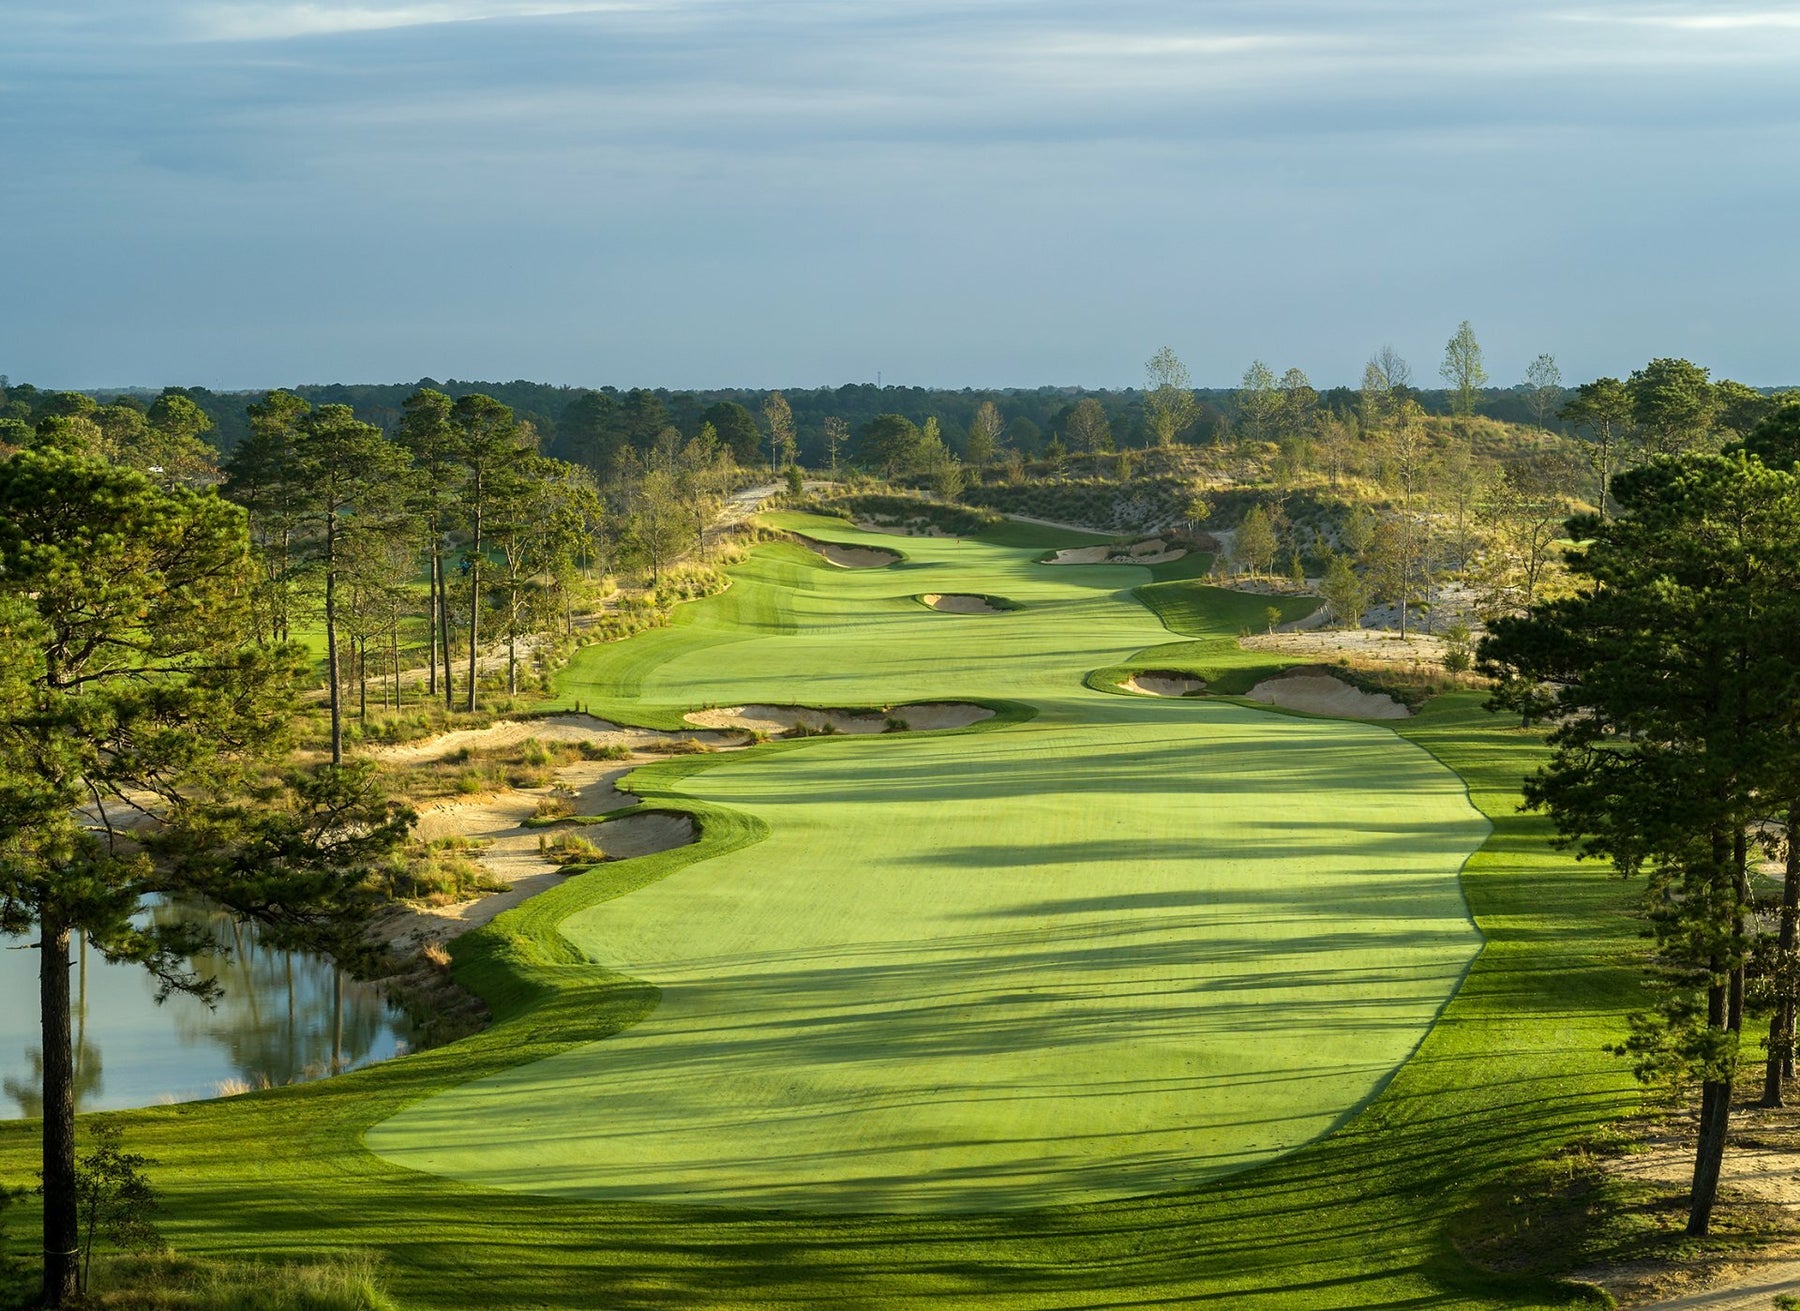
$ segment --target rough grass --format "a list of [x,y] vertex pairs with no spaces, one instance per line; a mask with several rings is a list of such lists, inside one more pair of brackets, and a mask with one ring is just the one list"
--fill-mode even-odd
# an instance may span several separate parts
[[167,1253],[153,1256],[104,1259],[96,1262],[89,1295],[81,1305],[94,1311],[310,1311],[394,1311],[396,1305],[379,1286],[376,1262],[366,1255],[285,1263],[277,1265],[198,1259]]
[[[1546,1159],[1637,1104],[1627,1071],[1602,1052],[1638,999],[1629,957],[1639,946],[1621,885],[1548,849],[1545,823],[1517,813],[1519,775],[1541,757],[1537,740],[1496,724],[1468,694],[1442,699],[1396,729],[1456,770],[1495,829],[1461,879],[1486,945],[1435,1026],[1390,1084],[1336,1133],[1261,1167],[1195,1187],[1132,1199],[1012,1214],[825,1218],[510,1194],[409,1171],[370,1154],[362,1139],[370,1128],[424,1098],[627,1029],[657,1005],[656,991],[593,962],[556,927],[570,916],[766,837],[762,822],[746,811],[691,802],[702,828],[697,845],[580,873],[455,944],[455,973],[493,1005],[495,1026],[465,1041],[324,1082],[235,1098],[119,1114],[127,1147],[157,1159],[152,1175],[167,1197],[163,1229],[183,1252],[269,1261],[329,1250],[379,1250],[389,1292],[402,1307],[953,1307],[1018,1309],[1178,1305],[1263,1309],[1559,1307],[1586,1304],[1547,1273],[1485,1271],[1457,1252],[1457,1225],[1523,1164]],[[1144,610],[1136,620],[1123,590],[1151,581],[1147,571],[1113,568],[1075,584],[1094,595],[1055,604],[1065,654],[1055,680],[999,650],[976,658],[934,696],[967,696],[986,686],[1047,707],[1033,724],[1056,717],[1072,664],[1118,662],[1171,636]],[[612,696],[623,668],[665,713],[680,713],[673,676],[657,670],[700,646],[752,645],[759,636],[731,631],[716,609],[727,598],[773,624],[810,603],[805,591],[739,598],[764,557],[760,549],[727,593],[677,610],[677,624],[620,646],[620,664],[591,665],[564,689],[570,699]],[[36,1168],[34,1124],[0,1124],[0,1180],[22,1185]],[[864,619],[858,674],[885,675],[878,619]],[[804,638],[792,629],[789,663],[768,651],[756,678],[804,667]],[[670,783],[718,762],[699,755],[657,765]],[[769,754],[842,749],[831,739],[758,747]],[[970,590],[938,585],[927,566],[895,590]],[[23,1204],[9,1226],[19,1248],[34,1219]],[[990,589],[1030,602],[1028,576]],[[814,619],[842,623],[842,607],[820,597]],[[690,624],[697,632],[650,655],[634,648],[675,637]],[[809,701],[863,700],[832,688]],[[1202,709],[1184,700],[1165,704],[1174,716]],[[977,750],[991,738],[974,732],[959,739]],[[1027,546],[1068,544],[1047,533]],[[919,699],[895,688],[880,700]]]

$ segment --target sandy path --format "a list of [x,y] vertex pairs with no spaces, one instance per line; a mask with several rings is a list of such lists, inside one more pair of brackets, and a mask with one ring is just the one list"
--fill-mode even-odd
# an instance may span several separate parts
[[1255,686],[1247,695],[1250,700],[1305,712],[1338,717],[1377,720],[1400,719],[1412,716],[1410,709],[1387,695],[1363,691],[1326,674],[1304,674],[1267,680]]
[[1639,1311],[1769,1311],[1779,1294],[1800,1295],[1800,1260],[1789,1260],[1749,1263],[1734,1270],[1730,1285],[1650,1303],[1621,1303],[1622,1306],[1633,1306]]

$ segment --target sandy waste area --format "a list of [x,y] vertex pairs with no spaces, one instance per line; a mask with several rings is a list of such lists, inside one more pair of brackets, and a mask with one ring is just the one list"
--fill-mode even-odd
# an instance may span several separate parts
[[[455,837],[479,844],[464,853],[505,889],[460,903],[398,911],[376,925],[375,930],[395,951],[410,952],[430,943],[440,943],[485,923],[566,877],[565,871],[540,854],[540,841],[571,831],[593,843],[610,858],[623,859],[669,850],[695,840],[693,820],[685,814],[648,812],[592,825],[526,826],[543,801],[557,795],[580,817],[600,816],[640,803],[638,798],[617,788],[617,781],[635,767],[663,756],[645,756],[622,761],[576,761],[560,768],[551,787],[512,790],[468,798],[446,798],[421,803],[415,836],[426,842]],[[641,740],[623,744],[641,747],[646,740],[695,739],[742,745],[741,737],[714,733],[664,734],[622,729],[581,715],[526,722],[502,721],[484,730],[459,730],[411,747],[391,749],[387,758],[416,762],[442,759],[464,749],[493,749],[531,738],[613,744],[626,734]]]
[[1046,563],[1058,565],[1121,564],[1149,565],[1183,558],[1188,552],[1183,548],[1172,548],[1161,538],[1152,538],[1132,544],[1122,550],[1104,545],[1060,550]]
[[1270,679],[1256,685],[1247,695],[1250,700],[1304,712],[1337,717],[1377,720],[1410,718],[1411,709],[1386,694],[1366,692],[1327,674],[1304,673]]

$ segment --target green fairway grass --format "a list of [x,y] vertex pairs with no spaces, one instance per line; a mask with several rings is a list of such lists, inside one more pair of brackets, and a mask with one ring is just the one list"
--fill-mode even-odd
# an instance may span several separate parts
[[1056,715],[983,735],[824,742],[768,760],[749,754],[693,774],[658,797],[692,796],[746,810],[769,824],[770,839],[566,920],[561,932],[596,961],[659,986],[659,1008],[629,1033],[435,1097],[375,1130],[370,1147],[400,1164],[526,1192],[824,1211],[958,1211],[1037,1207],[1174,1190],[1267,1158],[1325,1132],[1370,1094],[1417,1044],[1479,945],[1454,876],[1488,832],[1456,777],[1419,750],[1376,727],[1274,718],[1232,706],[1171,707],[1091,694]]
[[[1517,814],[1518,781],[1542,748],[1457,696],[1391,726],[1351,725],[1211,702],[1114,696],[1082,686],[1096,668],[1187,668],[1233,691],[1280,661],[1235,647],[1246,598],[1134,566],[1041,566],[1036,558],[1069,538],[1012,524],[1001,542],[905,539],[903,565],[840,571],[791,543],[760,546],[724,594],[678,609],[674,626],[580,654],[562,698],[633,722],[679,724],[687,707],[759,701],[834,707],[977,698],[1003,713],[967,732],[776,742],[737,755],[680,757],[636,772],[635,791],[697,814],[697,845],[576,875],[455,943],[456,975],[491,1001],[495,1026],[464,1042],[310,1086],[115,1116],[166,1195],[165,1231],[178,1249],[255,1256],[371,1249],[406,1307],[971,1307],[1523,1308],[1581,1305],[1574,1289],[1469,1267],[1448,1230],[1504,1174],[1636,1105],[1628,1069],[1604,1053],[1637,999],[1629,957],[1639,947],[1621,886],[1549,849],[1544,822]],[[928,591],[1002,594],[1024,608],[1001,615],[938,614],[910,599]],[[35,1125],[0,1124],[0,1182],[29,1181]],[[870,546],[893,542],[819,519],[789,522],[813,535]]]

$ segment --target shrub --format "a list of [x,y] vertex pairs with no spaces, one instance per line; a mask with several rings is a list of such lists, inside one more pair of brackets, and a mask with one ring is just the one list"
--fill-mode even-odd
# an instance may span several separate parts
[[581,834],[565,831],[549,838],[539,837],[539,850],[546,860],[560,866],[599,864],[606,859],[603,850]]

